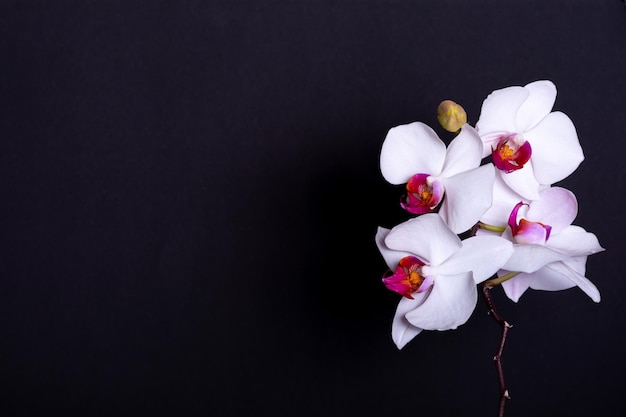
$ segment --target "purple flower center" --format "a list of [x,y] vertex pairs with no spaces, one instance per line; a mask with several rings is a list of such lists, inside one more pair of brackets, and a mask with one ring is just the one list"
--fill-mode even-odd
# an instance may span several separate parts
[[428,180],[431,175],[425,174],[414,174],[406,184],[407,194],[402,199],[400,204],[404,209],[413,214],[422,214],[432,212],[442,199],[444,190],[440,182],[436,180],[432,181]]
[[523,168],[524,164],[529,160],[532,154],[532,150],[529,142],[528,142],[520,135],[516,133],[510,133],[499,137],[497,144],[495,148],[492,147],[492,156],[494,165],[499,169],[507,173]]

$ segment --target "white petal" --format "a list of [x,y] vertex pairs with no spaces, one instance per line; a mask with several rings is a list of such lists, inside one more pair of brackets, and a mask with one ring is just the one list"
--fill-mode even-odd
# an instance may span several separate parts
[[513,254],[506,263],[503,268],[507,270],[512,271],[531,273],[536,271],[548,264],[557,261],[568,259],[570,256],[566,254],[556,251],[546,246],[531,244],[520,244],[513,247],[514,252]]
[[441,263],[454,253],[457,249],[461,247],[461,242],[457,235],[448,228],[438,214],[434,213],[428,213],[409,220],[394,227],[385,238],[385,245],[390,249],[412,253],[423,261],[435,266]]
[[423,292],[425,293],[415,294],[415,299],[411,300],[403,296],[397,307],[392,324],[392,338],[398,349],[401,349],[423,330],[409,323],[405,316],[406,313],[413,310],[422,304],[429,292]]
[[441,265],[437,267],[437,273],[447,275],[452,275],[472,271],[473,278],[475,283],[479,283],[490,277],[503,267],[509,258],[513,253],[513,246],[511,242],[498,236],[489,236],[488,235],[471,237],[462,241],[463,246]]
[[[549,271],[556,274],[559,274],[566,278],[576,285],[591,298],[594,302],[600,302],[600,294],[596,286],[588,279],[574,270],[574,269],[562,262],[557,262],[544,267]],[[546,282],[535,279],[530,287],[539,289],[539,284],[543,286]],[[535,283],[538,284],[536,288]]]
[[523,102],[529,97],[530,90],[520,86],[513,86],[494,91],[483,101],[479,118],[476,124],[476,129],[481,137],[494,132],[516,132],[516,115]]
[[406,319],[415,326],[427,330],[445,330],[454,329],[468,320],[477,304],[477,287],[470,273],[451,276],[439,276],[435,278],[435,282],[429,295],[421,306],[405,314]]
[[525,217],[528,221],[539,222],[552,227],[551,234],[556,235],[570,225],[577,215],[578,209],[578,205],[575,195],[570,191],[561,187],[551,187],[540,192],[539,199],[531,202]]
[[381,148],[380,161],[380,167],[383,177],[390,183],[396,185],[406,183],[414,174],[421,173],[437,175],[441,172],[446,153],[446,146],[437,135],[432,128],[420,122],[415,122],[409,124],[397,126],[389,130]]
[[480,221],[488,225],[500,227],[507,227],[508,215],[512,211],[513,206],[499,202],[494,202],[490,208],[481,216]]
[[494,201],[499,201],[507,203],[511,205],[511,208],[521,201],[523,200],[523,196],[517,193],[506,184],[503,179],[504,175],[497,175],[494,181],[494,185],[493,196]]
[[508,226],[508,222],[509,216],[515,205],[499,202],[494,202],[485,214],[481,217],[480,221],[486,225],[506,228]]
[[567,260],[562,261],[563,263],[571,268],[579,274],[585,275],[586,271],[586,264],[588,256],[585,255],[581,256],[576,256],[571,258]]
[[529,275],[531,277],[530,288],[543,291],[561,291],[575,287],[574,283],[562,274],[558,273],[553,270],[546,267],[544,267]]
[[552,236],[548,239],[547,245],[552,248],[560,252],[568,254],[570,256],[578,256],[589,255],[603,251],[604,251],[604,248],[600,246],[598,239],[593,233],[587,232],[582,227],[571,225],[559,233]]
[[539,198],[539,194],[540,184],[535,178],[533,170],[534,166],[531,159],[521,169],[508,173],[498,170],[503,182],[508,186],[516,193],[528,200],[535,200]]
[[553,112],[547,116],[533,129],[524,134],[524,138],[531,143],[532,153],[531,159],[536,179],[542,184],[553,184],[564,179],[572,173],[585,158],[574,125],[568,116],[560,112]]
[[[523,293],[528,289],[530,284],[532,280],[532,275],[521,273],[510,279],[506,281],[501,284],[508,298],[517,303]],[[502,271],[502,273],[497,274],[500,276],[505,274],[510,271]]]
[[475,168],[481,165],[483,145],[479,135],[470,125],[466,124],[461,129],[460,133],[452,140],[447,149],[446,157],[440,177],[449,177]]
[[545,80],[540,80],[526,85],[525,87],[530,93],[528,97],[520,107],[516,118],[517,132],[521,133],[529,130],[535,126],[547,115],[551,112],[556,99],[557,92],[556,87],[551,81]]
[[403,257],[412,255],[411,253],[394,250],[388,248],[385,244],[384,239],[388,234],[390,230],[380,227],[378,227],[375,239],[376,244],[381,254],[387,265],[390,270],[394,270],[398,266],[399,262]]
[[495,167],[491,164],[486,164],[477,168],[441,180],[445,190],[445,196],[439,214],[454,233],[458,234],[468,230],[475,225],[492,204],[492,200],[493,184],[495,176]]
[[495,176],[493,191],[493,201],[492,205],[485,214],[481,217],[481,221],[489,225],[505,227],[508,225],[508,219],[511,212],[516,204],[524,200],[524,198],[512,190],[502,179],[503,174],[499,174]]

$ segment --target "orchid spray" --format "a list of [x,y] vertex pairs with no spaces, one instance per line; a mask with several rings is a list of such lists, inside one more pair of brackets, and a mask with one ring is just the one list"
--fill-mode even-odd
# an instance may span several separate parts
[[562,112],[552,111],[556,98],[556,87],[550,80],[539,80],[523,86],[513,86],[493,91],[484,99],[476,126],[469,125],[464,108],[450,99],[442,101],[437,110],[437,120],[445,130],[455,135],[447,147],[432,128],[420,121],[391,128],[383,141],[380,156],[380,172],[389,184],[406,186],[406,192],[399,203],[412,217],[390,229],[379,227],[374,240],[388,268],[382,279],[387,288],[402,295],[392,322],[392,338],[399,350],[424,330],[451,330],[465,323],[475,309],[479,292],[484,297],[490,316],[502,327],[501,340],[494,358],[500,387],[498,417],[504,416],[505,406],[510,397],[504,378],[502,354],[511,324],[501,317],[494,305],[490,290],[501,285],[506,296],[516,303],[527,289],[555,291],[578,287],[595,302],[600,302],[599,290],[585,276],[587,256],[604,250],[595,235],[573,224],[578,208],[576,197],[572,192],[555,184],[572,174],[583,160],[584,156],[573,122]]

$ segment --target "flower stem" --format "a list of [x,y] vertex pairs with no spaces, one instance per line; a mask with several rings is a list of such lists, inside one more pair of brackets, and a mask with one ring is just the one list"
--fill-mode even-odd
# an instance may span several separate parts
[[509,272],[501,276],[491,279],[484,282],[484,286],[489,288],[490,289],[497,285],[498,285],[518,275],[521,272]]
[[493,358],[496,367],[500,388],[500,400],[498,412],[498,417],[503,417],[506,403],[510,398],[509,392],[505,384],[502,360],[502,356],[508,332],[512,325],[502,318],[496,309],[490,292],[492,286],[488,285],[489,280],[481,284],[481,289],[488,308],[488,314],[492,316],[496,322],[502,326],[502,331],[501,340],[497,352]]
[[496,226],[481,222],[478,222],[476,227],[493,232],[500,233],[504,232],[507,228],[503,226]]

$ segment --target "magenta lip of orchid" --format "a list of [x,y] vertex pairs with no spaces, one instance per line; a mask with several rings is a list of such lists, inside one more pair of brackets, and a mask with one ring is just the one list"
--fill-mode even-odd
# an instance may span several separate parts
[[424,292],[430,288],[433,283],[432,279],[424,276],[422,272],[422,267],[426,264],[414,256],[406,256],[400,260],[398,265],[394,273],[389,276],[390,270],[385,275],[382,281],[389,290],[396,292],[409,299],[413,299],[412,294]]
[[521,207],[530,205],[519,201],[515,206],[510,215],[508,220],[508,224],[511,229],[514,241],[519,244],[544,244],[549,239],[552,227],[539,222],[532,222],[523,218],[517,221],[518,213]]
[[525,140],[522,136],[515,133],[511,133],[500,137],[495,148],[492,147],[492,158],[495,166],[506,173],[510,173],[516,170],[522,169],[533,153],[529,142]]
[[444,192],[443,186],[438,180],[429,181],[430,175],[420,173],[412,176],[406,185],[407,193],[401,200],[401,207],[410,213],[415,214],[421,214],[431,212],[441,202]]

